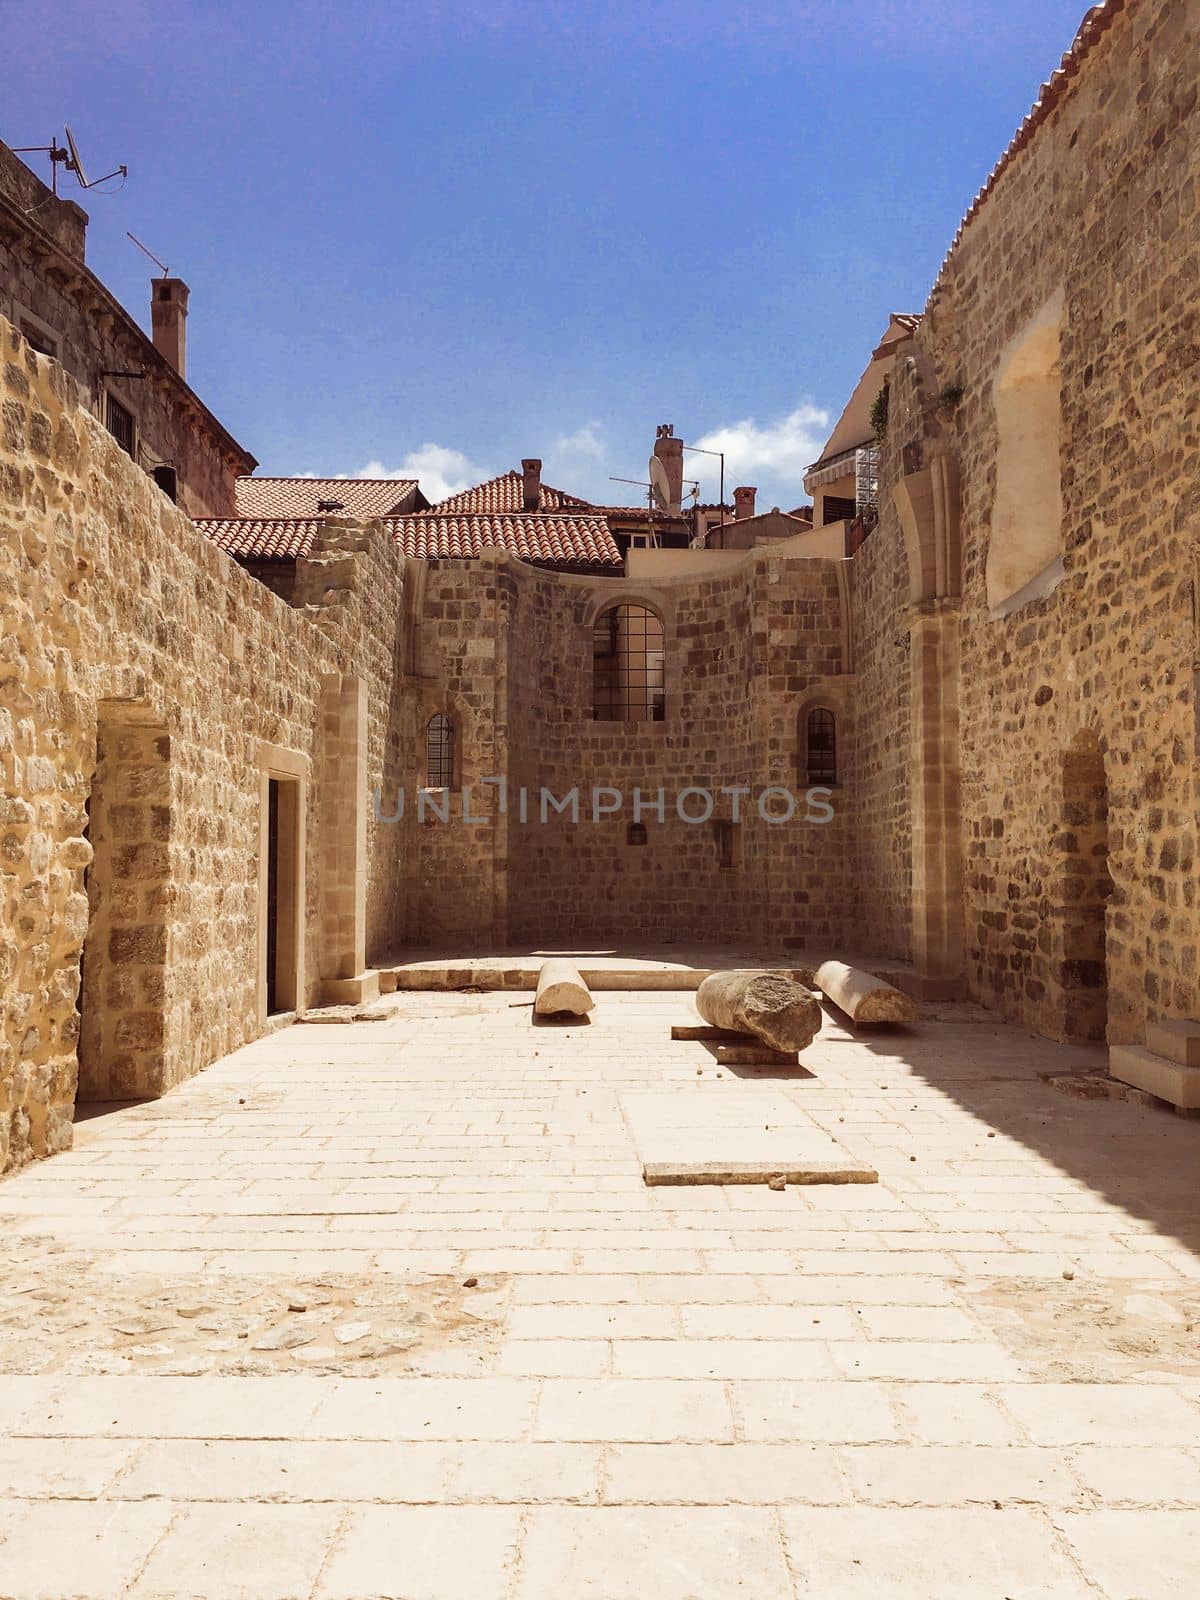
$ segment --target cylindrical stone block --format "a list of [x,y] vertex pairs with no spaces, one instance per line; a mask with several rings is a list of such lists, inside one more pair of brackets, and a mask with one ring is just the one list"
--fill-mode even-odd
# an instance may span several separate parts
[[818,968],[815,979],[816,987],[857,1023],[893,1022],[913,1024],[918,1020],[917,1006],[911,997],[874,975],[836,961],[827,961]]
[[577,969],[568,960],[554,959],[543,963],[539,974],[534,1009],[538,1015],[552,1015],[566,1013],[583,1016],[595,1007],[593,998]]
[[738,970],[712,974],[701,982],[696,992],[696,1004],[701,1017],[715,1027],[750,1033],[778,1052],[793,1052],[805,1048],[819,1032],[822,1016],[819,1004],[810,993],[785,972]]

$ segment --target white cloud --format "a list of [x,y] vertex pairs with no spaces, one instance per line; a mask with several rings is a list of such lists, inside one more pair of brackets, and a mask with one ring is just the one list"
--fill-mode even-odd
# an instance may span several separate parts
[[543,476],[545,481],[568,492],[599,503],[607,503],[613,498],[607,474],[612,470],[608,465],[609,442],[602,424],[596,420],[588,420],[572,432],[556,436],[545,458]]
[[487,479],[493,474],[487,469],[476,466],[462,451],[429,442],[407,453],[396,468],[386,468],[380,459],[371,460],[356,473],[355,477],[416,478],[424,495],[433,504]]
[[597,460],[603,457],[607,448],[601,425],[594,420],[584,424],[573,433],[557,437],[554,446],[554,454],[555,458],[568,457],[580,457]]
[[[725,452],[725,478],[727,498],[735,485],[751,482],[768,491],[775,487],[801,489],[805,470],[818,457],[828,432],[830,412],[807,401],[779,420],[761,424],[753,417],[716,428],[693,442],[698,448]],[[715,483],[715,463],[705,463],[702,470],[706,484]],[[688,472],[697,471],[697,456],[687,456]]]

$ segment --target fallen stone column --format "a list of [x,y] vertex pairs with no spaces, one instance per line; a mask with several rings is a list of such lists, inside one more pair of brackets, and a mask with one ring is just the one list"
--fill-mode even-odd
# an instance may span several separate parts
[[856,1023],[892,1022],[914,1024],[918,1019],[917,1005],[912,998],[876,976],[836,961],[826,961],[817,969],[815,980],[817,988]]
[[539,972],[534,1009],[537,1015],[551,1015],[567,1013],[579,1016],[585,1015],[593,1009],[595,1003],[590,991],[577,969],[568,960],[554,959],[544,963]]
[[752,1034],[776,1051],[792,1053],[805,1048],[820,1031],[821,1013],[817,1000],[786,972],[736,970],[711,975],[703,980],[696,991],[696,1006],[702,1018],[717,1028]]

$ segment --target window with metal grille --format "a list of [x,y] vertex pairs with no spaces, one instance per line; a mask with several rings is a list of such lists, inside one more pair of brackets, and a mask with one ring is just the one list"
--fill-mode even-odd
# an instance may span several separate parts
[[120,446],[132,456],[134,447],[134,420],[130,411],[110,393],[106,395],[106,407],[105,420],[108,430]]
[[593,715],[595,720],[634,722],[665,720],[665,658],[663,626],[656,614],[642,605],[624,604],[611,607],[596,619],[593,632]]
[[438,712],[430,720],[427,727],[426,746],[426,785],[430,788],[451,788],[454,780],[454,757],[455,729],[450,717]]
[[836,725],[833,712],[825,708],[815,708],[808,714],[806,726],[806,762],[807,780],[810,785],[835,786],[837,779]]

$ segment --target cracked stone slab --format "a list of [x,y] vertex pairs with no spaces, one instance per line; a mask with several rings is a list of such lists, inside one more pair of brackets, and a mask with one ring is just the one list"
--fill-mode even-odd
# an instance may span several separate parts
[[878,1171],[848,1152],[783,1093],[752,1086],[730,1085],[728,1090],[621,1094],[621,1107],[641,1164],[645,1184],[763,1184],[780,1179],[795,1184],[878,1182]]

